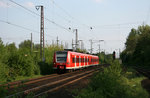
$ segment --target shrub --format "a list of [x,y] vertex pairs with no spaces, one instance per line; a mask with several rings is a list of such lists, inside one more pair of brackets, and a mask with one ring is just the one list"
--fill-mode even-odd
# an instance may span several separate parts
[[0,81],[7,81],[5,80],[9,77],[8,76],[9,71],[7,66],[5,65],[7,64],[5,64],[0,61]]
[[2,86],[0,88],[0,98],[5,98],[7,94],[8,91]]
[[129,80],[121,74],[122,70],[120,65],[119,62],[115,61],[116,62],[112,63],[110,67],[103,70],[105,71],[101,72],[100,72],[95,75],[94,76],[92,79],[90,84],[87,89],[82,90],[82,92],[75,98],[148,98],[148,94],[145,90],[144,91],[140,85],[135,86],[131,86],[129,83]]

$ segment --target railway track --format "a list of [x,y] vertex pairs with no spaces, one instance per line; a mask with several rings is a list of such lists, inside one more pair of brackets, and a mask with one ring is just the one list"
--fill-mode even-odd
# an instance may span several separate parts
[[10,88],[8,90],[9,94],[8,94],[7,98],[14,98],[14,96],[16,96],[20,98],[27,96],[29,93],[33,93],[34,95],[34,97],[36,97],[44,95],[44,94],[54,92],[54,91],[59,89],[70,84],[78,81],[82,79],[92,75],[92,74],[100,69],[101,69],[101,68],[97,66],[98,67],[92,67],[85,69],[87,70],[81,70],[81,71],[79,70],[74,72],[58,75],[60,74],[56,74],[45,76],[40,78],[32,79],[29,80],[23,84],[24,86],[20,88],[19,89],[19,85],[18,88],[17,92],[12,92],[15,90],[14,85],[16,85],[21,82],[19,81],[11,84]]
[[0,86],[5,86],[6,88],[7,89],[17,87],[20,85],[25,84],[29,84],[43,80],[44,80],[50,77],[54,77],[58,75],[59,74],[50,74],[52,75],[48,75],[37,78],[29,79],[17,81],[8,83],[7,84],[1,85]]
[[148,69],[144,69],[146,68],[134,66],[133,68],[139,73],[150,79],[150,70]]

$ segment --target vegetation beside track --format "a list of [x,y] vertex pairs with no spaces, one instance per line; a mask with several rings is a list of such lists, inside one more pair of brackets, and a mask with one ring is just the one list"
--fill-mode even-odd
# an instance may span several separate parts
[[3,42],[0,38],[0,84],[6,83],[12,81],[14,81],[22,79],[26,79],[26,77],[33,77],[35,76],[48,74],[53,73],[52,66],[52,59],[54,52],[55,51],[64,49],[63,48],[63,46],[52,45],[46,46],[45,51],[45,62],[41,62],[40,56],[39,53],[40,49],[38,44],[35,44],[35,45],[32,43],[34,47],[33,48],[31,51],[31,42],[30,40],[26,40],[22,42],[19,44],[19,48],[16,47],[15,43],[6,44],[3,44]]
[[149,66],[150,69],[150,43],[149,45],[150,41],[150,26],[148,25],[141,25],[143,26],[139,26],[138,29],[134,29],[134,27],[129,34],[126,41],[125,45],[125,49],[121,54],[121,58],[124,65],[129,66]]
[[148,98],[149,95],[148,95],[147,91],[142,88],[140,82],[145,78],[143,77],[137,77],[133,70],[129,70],[126,72],[123,71],[121,66],[118,61],[113,61],[115,62],[111,63],[111,66],[107,68],[105,68],[103,72],[99,72],[99,73],[94,75],[94,76],[91,80],[90,84],[89,85],[86,89],[81,90],[81,92],[74,98]]
[[[53,73],[54,72],[52,67],[53,61],[53,56],[54,52],[59,50],[63,50],[63,46],[62,45],[58,45],[58,46],[54,44],[50,45],[47,45],[45,48],[45,62],[42,62],[41,58],[40,57],[40,48],[39,44],[36,44],[32,43],[32,47],[33,46],[31,49],[31,42],[30,40],[26,40],[20,43],[18,49],[15,44],[15,43],[6,44],[6,46],[3,42],[0,37],[0,84],[1,84],[13,81],[20,80],[40,75],[44,75]],[[100,56],[100,62],[101,64],[106,62],[108,57],[109,56],[105,56],[105,53],[102,52],[101,54],[96,54]],[[79,52],[83,52],[85,53],[88,51],[84,50],[78,49]]]

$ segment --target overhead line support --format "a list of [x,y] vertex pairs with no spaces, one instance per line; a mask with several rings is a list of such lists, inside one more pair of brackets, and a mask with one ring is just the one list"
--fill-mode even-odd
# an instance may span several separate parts
[[45,57],[44,48],[45,48],[44,41],[44,7],[42,6],[36,6],[37,11],[40,7],[41,9],[41,20],[40,33],[40,56],[42,61],[45,61]]

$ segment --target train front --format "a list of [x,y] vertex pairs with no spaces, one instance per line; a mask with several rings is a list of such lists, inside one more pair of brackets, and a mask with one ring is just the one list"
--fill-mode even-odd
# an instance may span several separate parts
[[60,72],[65,72],[66,68],[67,52],[68,53],[67,51],[56,51],[54,55],[53,62],[53,68],[57,70],[58,74]]

